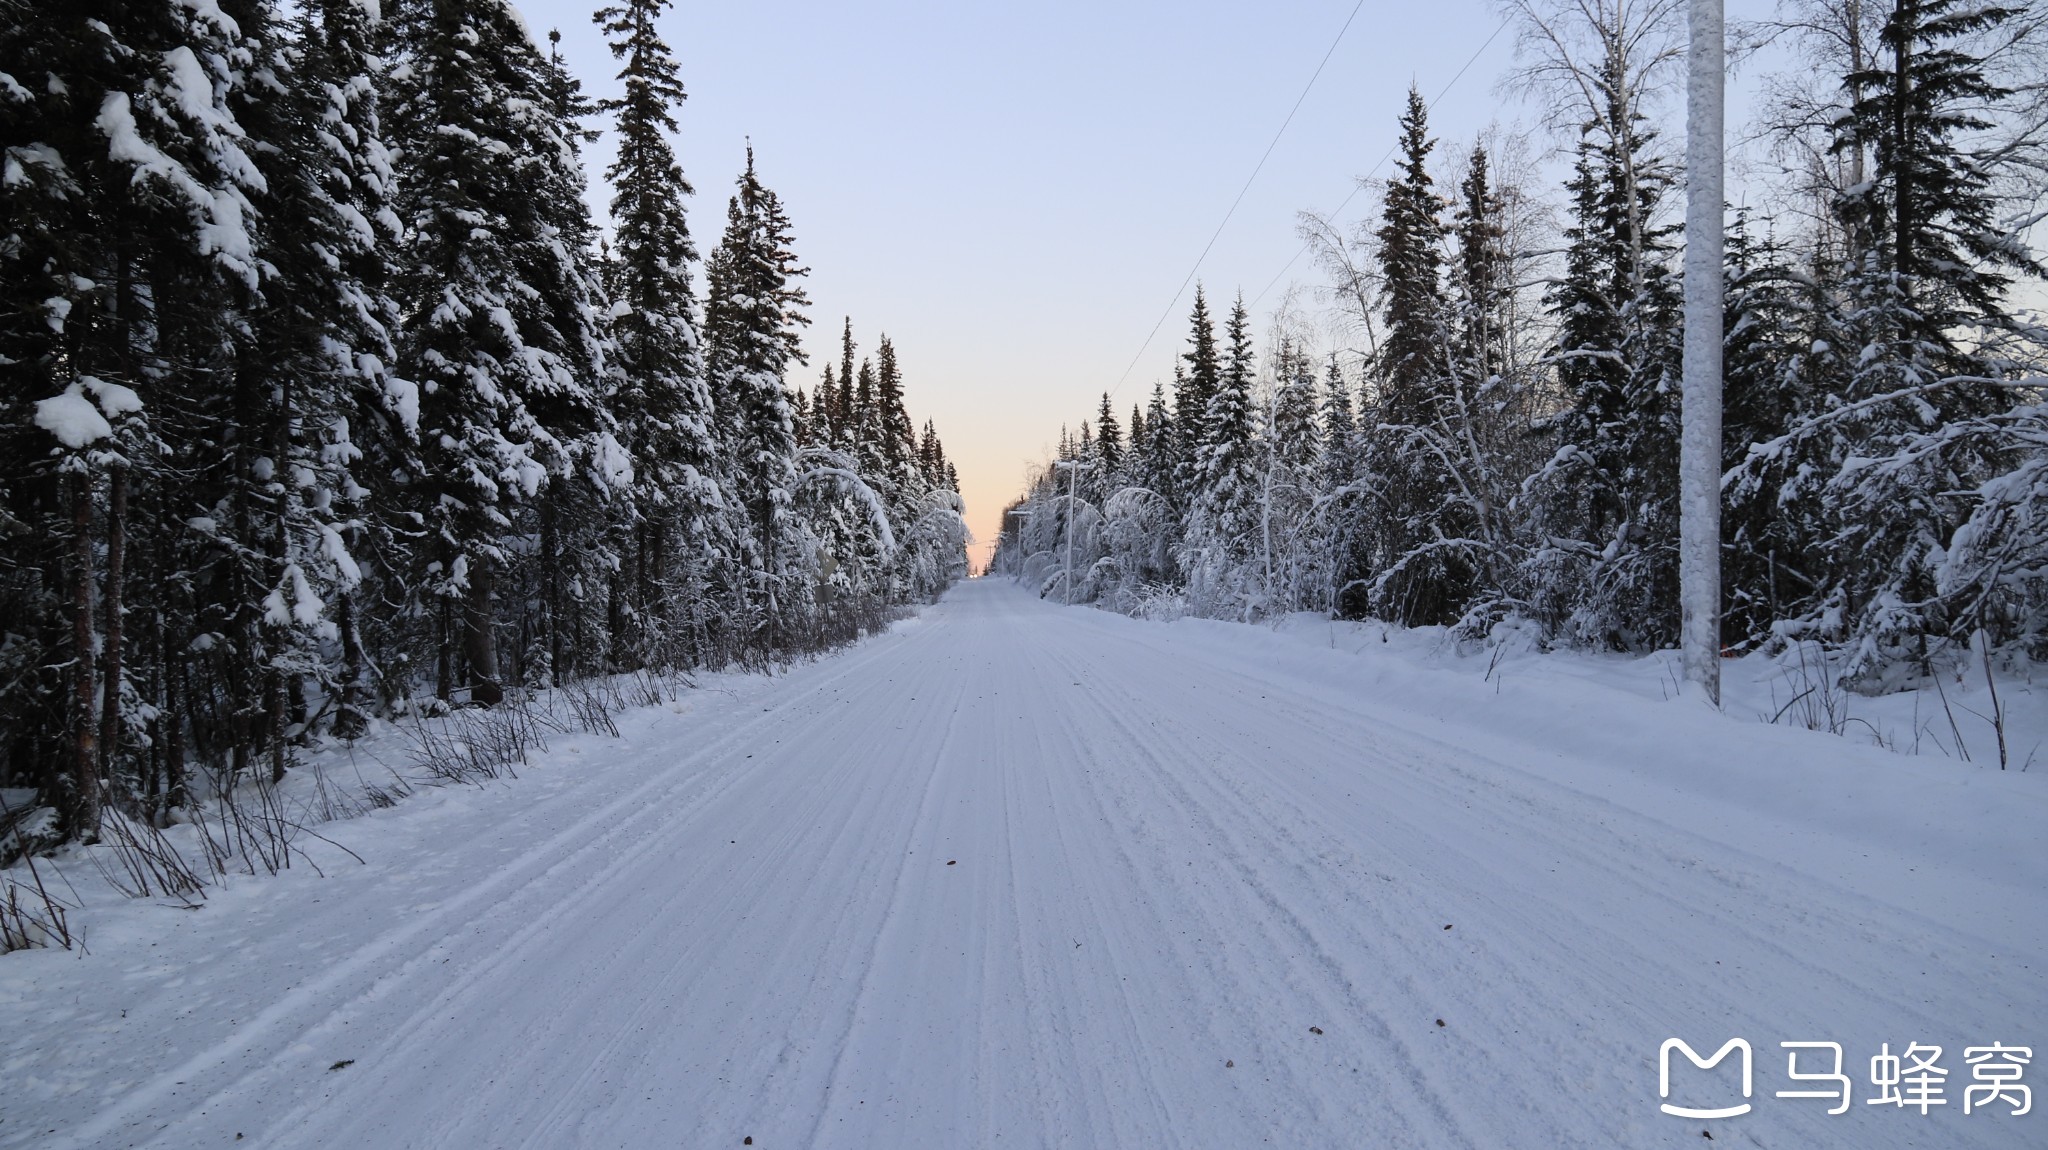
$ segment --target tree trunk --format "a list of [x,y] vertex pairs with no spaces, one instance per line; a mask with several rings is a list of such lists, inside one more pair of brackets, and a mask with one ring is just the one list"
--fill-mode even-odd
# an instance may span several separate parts
[[270,781],[274,786],[282,781],[286,773],[288,762],[286,731],[288,719],[288,697],[293,681],[292,677],[274,670],[270,676],[268,728],[271,747],[271,762]]
[[502,701],[504,693],[498,680],[495,631],[493,613],[493,578],[487,561],[480,558],[468,571],[469,589],[464,605],[463,634],[463,654],[469,666],[471,702],[487,706],[495,705]]
[[103,593],[105,618],[101,673],[104,685],[102,705],[99,752],[103,779],[115,779],[123,715],[122,697],[123,675],[125,562],[128,479],[126,468],[117,464],[110,471],[109,500],[106,524],[107,546],[106,573]]
[[73,740],[71,772],[63,805],[66,838],[88,842],[97,841],[100,821],[100,783],[94,707],[96,639],[93,608],[92,479],[82,469],[72,475],[72,632],[73,650],[71,720]]
[[436,636],[436,698],[444,703],[451,702],[453,687],[453,623],[451,617],[451,600],[446,594],[439,594],[438,601]]
[[337,618],[343,653],[341,697],[334,728],[335,734],[345,739],[359,738],[367,729],[365,702],[366,657],[363,649],[351,591],[344,591],[338,595]]
[[[164,702],[159,718],[163,733],[164,812],[186,805],[185,740],[186,699],[184,692],[185,661],[189,644],[181,626],[176,625],[160,606],[168,600],[168,592],[158,593],[158,653],[161,660]],[[156,557],[158,572],[172,572],[175,552],[169,532],[159,532]],[[159,523],[169,521],[169,500],[159,483],[155,508]]]
[[566,680],[562,635],[559,568],[561,562],[554,496],[550,493],[543,493],[540,508],[542,571],[542,601],[548,638],[550,683],[560,687]]
[[1917,33],[1918,6],[1916,0],[1896,0],[1894,18],[1895,91],[1893,95],[1893,144],[1895,191],[1895,273],[1901,278],[1900,291],[1909,291],[1913,260],[1912,242],[1914,225],[1909,157],[1915,150],[1908,136],[1910,124],[1909,107],[1911,88],[1910,67],[1913,43]]

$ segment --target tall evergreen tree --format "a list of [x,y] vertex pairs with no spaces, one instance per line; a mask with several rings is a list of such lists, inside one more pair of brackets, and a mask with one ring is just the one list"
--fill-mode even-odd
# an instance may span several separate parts
[[1825,324],[1829,310],[1817,289],[1819,277],[1799,271],[1793,253],[1771,236],[1755,237],[1746,212],[1736,212],[1727,230],[1724,319],[1724,474],[1729,475],[1723,513],[1724,640],[1737,648],[1771,642],[1775,622],[1810,611],[1828,563],[1828,552],[1816,505],[1822,478],[1836,464],[1806,455],[1811,443],[1781,451],[1782,458],[1751,459],[1752,447],[1768,447],[1793,427],[1818,413],[1817,365],[1824,380],[1839,369],[1829,362],[1840,337]]
[[1556,453],[1535,479],[1537,530],[1551,542],[1533,555],[1529,572],[1538,613],[1548,626],[1574,643],[1640,650],[1671,642],[1677,634],[1676,489],[1680,337],[1679,286],[1672,264],[1673,226],[1655,224],[1657,205],[1674,178],[1641,114],[1636,73],[1624,40],[1615,39],[1601,67],[1603,102],[1581,141],[1570,185],[1571,211],[1564,271],[1547,298],[1559,326],[1553,358],[1567,407],[1546,425],[1559,441]]
[[1453,497],[1460,477],[1451,473],[1442,443],[1454,413],[1451,308],[1443,284],[1444,203],[1427,168],[1435,142],[1428,135],[1426,105],[1413,87],[1400,120],[1398,173],[1388,186],[1378,236],[1385,324],[1371,373],[1377,392],[1377,430],[1368,437],[1370,467],[1378,494],[1375,605],[1380,614],[1408,625],[1451,623],[1458,618],[1472,589],[1471,565],[1459,549],[1445,541],[1467,538],[1469,525]]
[[513,519],[538,507],[549,482],[571,474],[579,442],[601,433],[608,417],[593,390],[602,367],[602,344],[577,219],[585,218],[573,127],[560,116],[553,70],[502,1],[411,0],[397,23],[400,58],[393,121],[408,162],[400,169],[399,200],[409,239],[399,286],[406,327],[400,350],[404,374],[421,383],[421,434],[425,479],[411,489],[413,509],[429,541],[421,557],[425,608],[435,616],[437,681],[444,697],[462,681],[480,703],[502,697],[496,583],[513,556],[506,546]]
[[0,613],[10,677],[0,733],[9,765],[28,769],[61,814],[64,834],[93,838],[106,788],[116,786],[129,721],[164,685],[134,671],[135,643],[125,623],[152,618],[160,603],[130,593],[149,584],[128,578],[131,556],[173,549],[190,510],[165,523],[154,513],[185,465],[209,458],[198,438],[217,431],[206,389],[231,365],[235,334],[257,287],[258,257],[250,227],[261,180],[228,104],[246,47],[233,20],[221,12],[163,2],[100,7],[22,6],[0,21],[1,121],[8,134],[0,201],[6,206],[0,341],[5,373],[6,471],[0,474],[9,532],[26,536],[0,563],[7,585]]
[[1466,175],[1459,187],[1459,198],[1453,229],[1458,247],[1454,274],[1458,361],[1454,369],[1464,372],[1480,388],[1507,370],[1509,360],[1505,343],[1511,323],[1506,313],[1512,286],[1511,254],[1505,250],[1505,234],[1499,190],[1492,184],[1489,159],[1485,146],[1476,144],[1468,158]]
[[859,440],[856,389],[856,346],[850,316],[844,318],[842,331],[839,385],[833,404],[833,420],[837,435],[834,444],[842,449],[851,450]]
[[873,401],[880,458],[886,475],[891,482],[899,484],[907,481],[914,452],[915,430],[905,406],[903,379],[895,348],[885,333],[877,350],[877,364],[873,387]]
[[872,361],[863,358],[856,374],[851,400],[853,452],[867,473],[876,476],[886,475],[888,470],[881,427],[882,419],[877,394],[875,373]]
[[713,567],[731,552],[732,538],[722,495],[716,411],[703,373],[691,265],[697,256],[687,223],[684,201],[693,193],[669,142],[685,92],[674,58],[656,26],[671,0],[627,0],[595,13],[621,69],[622,94],[598,105],[615,116],[619,154],[606,173],[613,186],[611,292],[617,303],[613,329],[621,381],[615,405],[634,474],[634,501],[641,514],[631,539],[631,597],[639,621],[637,663],[662,658],[655,648],[681,630],[671,610],[689,615],[688,632],[701,638],[710,590],[731,580]]
[[1365,585],[1370,573],[1370,554],[1362,537],[1366,503],[1361,489],[1363,454],[1349,385],[1334,353],[1328,360],[1321,396],[1321,423],[1325,437],[1318,480],[1326,557],[1323,562],[1329,580],[1328,599],[1332,612],[1341,618],[1360,618],[1370,609]]
[[[329,627],[328,604],[352,592],[362,569],[345,547],[359,491],[351,416],[366,415],[365,434],[394,431],[382,416],[394,310],[382,292],[383,264],[396,237],[381,201],[389,172],[377,132],[373,70],[363,12],[334,5],[306,10],[291,27],[261,0],[227,0],[222,6],[243,40],[227,101],[263,180],[252,196],[251,242],[262,255],[255,290],[242,305],[227,388],[210,389],[198,409],[213,426],[212,449],[186,472],[214,510],[215,543],[195,567],[198,632],[223,636],[225,656],[241,670],[221,677],[236,734],[233,769],[239,775],[252,748],[265,749],[273,782],[288,766],[287,731],[304,728],[308,684],[360,707],[365,701],[363,666],[347,667],[336,684],[320,651]],[[377,454],[387,461],[411,459],[410,436],[386,437]],[[344,730],[361,719],[347,714]]]
[[1221,374],[1214,325],[1208,310],[1204,291],[1198,283],[1190,318],[1189,350],[1183,354],[1176,368],[1174,395],[1174,415],[1179,434],[1176,440],[1180,453],[1181,486],[1192,483],[1199,468],[1197,454],[1207,434],[1206,422],[1209,403],[1220,384]]
[[759,180],[750,146],[746,166],[729,201],[726,230],[708,265],[709,299],[706,316],[709,373],[733,461],[734,495],[748,516],[745,593],[757,627],[772,649],[792,640],[802,607],[800,526],[792,514],[797,482],[795,437],[784,379],[790,365],[803,362],[799,330],[809,322],[803,310],[810,303],[799,281],[807,272],[794,255],[790,222],[778,197]]
[[1167,392],[1162,384],[1155,383],[1145,413],[1145,447],[1136,478],[1141,485],[1157,494],[1171,507],[1179,509],[1184,501],[1179,482],[1179,461],[1183,453],[1179,444],[1180,429],[1169,406]]
[[1986,113],[2012,94],[1988,80],[1984,62],[1967,49],[1973,38],[2014,20],[2018,10],[1940,0],[1896,0],[1882,30],[1880,67],[1850,75],[1847,85],[1861,96],[1837,125],[1836,150],[1872,153],[1874,178],[1849,189],[1836,207],[1848,231],[1859,239],[1860,262],[1848,270],[1846,331],[1859,350],[1843,399],[1852,405],[1824,422],[1843,467],[1826,492],[1827,515],[1836,529],[1832,543],[1864,558],[1855,568],[1836,572],[1830,589],[1835,618],[1857,619],[1853,669],[1865,682],[1884,686],[1902,665],[1928,671],[1942,639],[1967,637],[1988,622],[1980,609],[1958,614],[1943,598],[1948,545],[1972,512],[1953,492],[1975,490],[2011,465],[2002,455],[2019,445],[2001,435],[1941,435],[1947,425],[1995,420],[2010,402],[1994,383],[2008,368],[1979,345],[1983,333],[2009,328],[2004,302],[2015,272],[2042,273],[2018,231],[2002,225],[1987,160],[1970,149],[1968,135],[1992,125]]
[[362,0],[320,0],[307,6],[301,41],[298,89],[317,95],[317,129],[312,134],[321,148],[313,173],[332,209],[317,222],[330,229],[320,241],[338,265],[332,288],[342,294],[328,318],[331,356],[348,389],[344,423],[327,450],[348,466],[346,518],[336,523],[356,577],[343,568],[334,591],[333,615],[343,653],[335,731],[348,738],[364,731],[380,685],[371,650],[384,647],[388,625],[365,618],[364,603],[392,593],[401,532],[390,519],[398,476],[411,483],[420,476],[417,385],[395,374],[398,306],[389,291],[403,227],[391,207],[396,180],[383,126],[384,69],[376,48],[381,23]]
[[1120,474],[1122,468],[1124,449],[1123,434],[1110,403],[1109,394],[1104,392],[1097,417],[1097,452],[1101,482],[1108,484],[1112,482],[1111,478]]
[[1240,295],[1226,324],[1227,349],[1203,420],[1184,553],[1190,593],[1205,611],[1238,614],[1257,609],[1266,589],[1248,584],[1242,564],[1258,535],[1260,488],[1253,403],[1254,368],[1248,314]]
[[1441,382],[1446,362],[1447,307],[1442,284],[1443,204],[1428,170],[1428,157],[1436,142],[1428,137],[1426,105],[1413,87],[1399,125],[1397,175],[1388,184],[1378,233],[1385,322],[1375,365],[1375,377],[1382,394],[1382,419],[1390,424],[1431,424],[1439,415]]

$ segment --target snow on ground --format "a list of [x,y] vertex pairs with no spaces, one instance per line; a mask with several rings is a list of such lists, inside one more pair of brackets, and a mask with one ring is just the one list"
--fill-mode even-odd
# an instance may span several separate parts
[[[1738,720],[1774,723],[1837,734],[1858,743],[1998,768],[2002,732],[2007,769],[2048,768],[2048,684],[1997,670],[1987,679],[1983,663],[1975,658],[1913,689],[1872,698],[1835,686],[1843,665],[1814,642],[1773,654],[1756,653],[1722,663],[1726,714]],[[1532,636],[1504,629],[1490,645],[1457,643],[1441,628],[1402,629],[1375,622],[1343,622],[1304,612],[1270,623],[1266,629],[1306,642],[1352,653],[1464,673],[1505,683],[1529,677],[1562,677],[1646,699],[1671,700],[1681,693],[1682,672],[1677,651],[1663,651],[1644,657],[1536,650]]]
[[[31,951],[0,957],[0,1145],[348,1147],[871,1147],[1436,1147],[1699,1146],[1703,1137],[1765,1147],[2028,1147],[2048,1144],[2048,1117],[1962,1110],[1966,1045],[2048,1046],[2048,861],[2043,774],[1906,754],[1661,698],[1654,663],[1517,657],[1501,664],[1428,653],[1421,638],[1294,620],[1275,630],[1186,620],[1168,626],[1046,604],[987,579],[845,655],[621,716],[622,738],[562,737],[514,782],[426,791],[393,808],[320,829],[366,859],[233,883],[193,912],[140,903],[91,907],[90,953]],[[1658,1051],[1673,1036],[1706,1054],[1737,1036],[1756,1050],[1751,1114],[1703,1121],[1660,1113]],[[1916,1043],[1942,1045],[1948,1103],[1929,1113],[1870,1105],[1869,1058]],[[1785,1040],[1841,1042],[1854,1104],[1787,1098]],[[1735,1076],[1677,1066],[1671,1103],[1709,1107],[1741,1100]],[[2013,729],[2039,731],[2038,696],[2017,692]],[[1743,670],[1730,691],[1742,716],[1763,676]]]

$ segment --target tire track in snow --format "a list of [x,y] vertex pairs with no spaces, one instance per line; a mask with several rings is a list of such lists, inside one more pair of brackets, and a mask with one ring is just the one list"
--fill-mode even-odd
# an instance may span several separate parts
[[[1081,706],[1091,714],[1093,730],[1108,728],[1122,736],[1114,752],[1100,758],[1144,767],[1154,790],[1130,801],[1133,809],[1151,805],[1161,798],[1192,827],[1211,858],[1220,859],[1255,897],[1257,906],[1226,911],[1189,899],[1219,937],[1255,924],[1264,938],[1258,945],[1235,944],[1245,955],[1284,953],[1290,943],[1299,946],[1320,978],[1294,975],[1289,989],[1312,1000],[1310,1008],[1294,1010],[1293,1030],[1304,1030],[1307,1018],[1337,1019],[1366,1026],[1377,1045],[1397,1060],[1395,1071],[1410,1091],[1402,1109],[1374,1111],[1373,1118],[1398,1121],[1396,1129],[1375,1128],[1375,1137],[1397,1146],[1446,1135],[1459,1146],[1475,1145],[1446,1104],[1444,1095],[1431,1086],[1391,1023],[1359,991],[1357,981],[1300,909],[1284,898],[1247,860],[1279,853],[1298,860],[1308,853],[1289,826],[1240,793],[1227,796],[1228,803],[1201,802],[1190,788],[1189,775],[1214,775],[1219,770],[1193,738],[1170,729],[1139,731],[1127,716],[1144,708],[1144,702],[1125,680],[1104,676],[1068,647],[1062,656],[1063,669],[1083,683]],[[1328,1132],[1347,1128],[1327,1111],[1324,1095],[1304,1088],[1298,1104],[1318,1114],[1311,1127]],[[1306,913],[1327,922],[1343,922],[1342,909],[1324,905]],[[1346,1122],[1367,1117],[1361,1105],[1350,1110]],[[1159,878],[1170,880],[1174,867],[1159,870]],[[1266,1028],[1278,1031],[1278,1020],[1266,1019]],[[1232,977],[1226,968],[1216,970],[1218,979]],[[1195,844],[1184,840],[1179,849],[1192,850]]]
[[[1112,890],[1111,875],[1136,875],[1129,856],[1120,850],[1114,865],[1107,865],[1099,850],[1085,849],[1089,842],[1069,820],[1058,817],[1059,793],[1085,793],[1086,786],[1072,771],[1084,758],[1050,754],[1049,736],[1058,732],[1071,749],[1076,733],[1071,712],[1066,708],[1068,675],[1056,659],[1049,660],[1059,673],[1040,671],[1051,651],[1039,648],[1044,635],[1033,627],[1013,627],[1007,637],[1011,658],[1030,661],[1033,670],[1022,678],[1037,694],[1036,722],[1023,719],[1034,752],[1014,767],[1036,775],[1045,793],[1043,810],[1050,814],[1051,849],[1042,864],[1057,865],[1066,881],[1077,885],[1087,912],[1086,926],[1077,925],[1082,951],[1091,943],[1108,956],[1114,1012],[1120,1039],[1108,1059],[1091,1059],[1073,1042],[1077,1025],[1062,1026],[1069,1066],[1129,1065],[1143,1084],[1143,1105],[1151,1121],[1136,1131],[1124,1111],[1130,1100],[1105,1098],[1103,1083],[1080,1077],[1074,1083],[1087,1099],[1092,1129],[1105,1129],[1110,1147],[1136,1139],[1174,1147],[1183,1145],[1157,1050],[1171,1038],[1148,1027],[1134,1000],[1125,970],[1144,978],[1146,966],[1125,951],[1120,935],[1150,899],[1130,899],[1130,890]],[[1076,1023],[1077,1005],[1064,1000],[1082,995],[1083,987],[1048,979],[1040,997],[1061,1005],[1060,1013]],[[1150,913],[1145,920],[1155,931],[1163,931],[1163,922]],[[1055,777],[1067,785],[1055,789]]]
[[[1260,705],[1283,714],[1293,753],[1283,761],[1247,752],[1237,772],[1215,760],[1197,732],[1140,732],[1123,713],[1145,702],[1128,678],[1110,677],[1102,708],[1137,747],[1178,749],[1170,764],[1154,754],[1143,761],[1191,786],[1206,780],[1210,793],[1188,799],[1190,809],[1229,819],[1254,819],[1275,839],[1298,841],[1288,827],[1326,827],[1329,816],[1346,804],[1283,797],[1319,793],[1307,785],[1326,772],[1305,770],[1317,757],[1299,758],[1299,743],[1325,743],[1334,763],[1347,751],[1372,771],[1368,781],[1410,817],[1441,811],[1445,828],[1461,804],[1482,816],[1516,851],[1485,857],[1446,833],[1412,825],[1401,843],[1409,853],[1453,866],[1432,868],[1466,881],[1448,886],[1438,877],[1436,906],[1408,919],[1454,915],[1467,930],[1479,921],[1495,928],[1482,933],[1575,959],[1559,964],[1531,963],[1528,954],[1495,951],[1488,963],[1459,963],[1446,972],[1406,963],[1416,975],[1506,975],[1518,993],[1486,1005],[1540,1031],[1556,1023],[1528,1003],[1571,1002],[1590,1006],[1604,1002],[1633,1016],[1644,1033],[1669,1034],[1675,1018],[1653,1016],[1653,1002],[1615,1001],[1616,984],[1667,1002],[1683,988],[1688,1018],[1748,1018],[1762,1032],[1824,1032],[1845,1014],[1802,1008],[1799,1018],[1754,1018],[1758,999],[1769,997],[1782,1006],[1785,987],[1832,987],[1824,1002],[1839,1011],[1868,1014],[1870,1002],[1883,1002],[1898,1020],[1932,1034],[1955,1028],[1955,1018],[1930,1014],[1923,996],[1899,993],[1910,981],[1873,979],[1830,963],[1840,953],[1830,942],[1843,937],[1877,939],[1869,923],[1919,918],[1910,911],[1844,892],[1847,908],[1786,898],[1811,886],[1814,875],[1718,843],[1690,829],[1659,821],[1411,729],[1377,712],[1366,699],[1348,709],[1329,702],[1326,691],[1305,691],[1293,680],[1258,675],[1258,666],[1214,665],[1201,650],[1181,650],[1153,629],[1112,620],[1119,633],[1147,633],[1148,639],[1134,641],[1155,656],[1145,662],[1168,673],[1141,684],[1146,691],[1182,687],[1181,678],[1204,680],[1207,710],[1183,708],[1188,724],[1200,733],[1215,734],[1217,698],[1268,696]],[[1590,917],[1579,904],[1590,894],[1613,903],[1664,906],[1677,893],[1698,889],[1702,882],[1723,893],[1694,912],[1702,952],[1742,956],[1746,965],[1767,967],[1726,987],[1699,979],[1697,965],[1672,964],[1668,954],[1643,949],[1645,928],[1640,922]],[[1522,884],[1513,903],[1489,886],[1506,884],[1516,854],[1573,863],[1592,878],[1549,896]],[[1614,1113],[1614,1083],[1605,1083],[1606,1106],[1583,1111],[1583,1120],[1555,1127],[1552,1135],[1564,1139],[1603,1127],[1631,1140],[1650,1131],[1623,1132],[1634,1119]],[[1604,1065],[1631,1069],[1622,1085],[1639,1100],[1644,1081],[1654,1093],[1654,1058],[1647,1072],[1638,1068],[1657,1039],[1638,1049],[1610,1045]],[[1543,1100],[1554,1122],[1557,1103],[1596,1086],[1557,1077],[1559,1096]],[[1343,906],[1328,903],[1297,916],[1302,922],[1343,923]],[[1956,1144],[2003,1144],[1998,1130],[1970,1126]],[[1244,870],[1257,855],[1256,837],[1238,840],[1230,856]],[[1628,867],[1648,857],[1660,865],[1654,874],[1634,874]],[[1085,646],[1069,643],[1068,650],[1100,650],[1111,645],[1098,634]],[[1422,993],[1413,975],[1399,978],[1412,997]],[[1719,859],[1719,865],[1699,869],[1687,865],[1697,858]],[[1527,1127],[1505,1127],[1505,1137],[1528,1138]],[[1467,1081],[1489,1077],[1468,1065],[1462,1068]],[[1294,885],[1295,893],[1316,891],[1313,882]],[[1421,947],[1410,958],[1421,959],[1431,952]],[[1267,721],[1259,734],[1277,729]]]
[[[1801,920],[1815,930],[1876,944],[1888,941],[1865,927],[1866,919],[1906,917],[1934,934],[1943,930],[1916,914],[1704,837],[1692,828],[1650,820],[1599,798],[1534,775],[1500,759],[1470,751],[1393,720],[1394,745],[1361,723],[1362,711],[1334,706],[1310,694],[1289,694],[1281,684],[1201,660],[1215,680],[1259,686],[1271,694],[1276,708],[1291,711],[1304,737],[1335,743],[1338,730],[1369,741],[1381,768],[1405,777],[1415,798],[1426,789],[1448,801],[1466,797],[1489,800],[1490,823],[1514,829],[1514,839],[1544,843],[1552,853],[1603,873],[1610,885],[1623,885],[1648,906],[1671,898],[1674,883],[1689,890],[1710,879],[1716,894],[1706,906],[1718,932],[1739,934],[1746,947],[1790,964],[1802,981],[1840,982],[1845,999],[1888,998],[1886,983],[1857,979],[1820,960],[1825,951],[1793,944],[1779,924]],[[1628,934],[1615,934],[1579,912],[1574,900],[1552,901],[1547,916],[1574,923],[1572,933],[1550,929],[1538,918],[1529,925],[1560,947],[1589,932],[1609,935],[1606,945],[1634,951],[1651,960]],[[1901,1000],[1895,1004],[1918,1024],[1937,1027],[1950,1021],[1926,1014],[1917,1002]],[[1657,863],[1658,871],[1615,870],[1611,862],[1630,857]],[[1494,865],[1445,840],[1436,849],[1458,852],[1470,866]],[[1811,892],[1818,884],[1826,897],[1790,901],[1781,893],[1793,889]],[[1285,786],[1291,779],[1266,771],[1268,779]],[[1721,860],[1701,870],[1697,864],[1703,857]],[[1633,834],[1618,827],[1637,823]],[[1527,789],[1511,790],[1508,779]]]
[[[197,1103],[184,1116],[206,1111],[250,1082],[275,1072],[268,1059],[256,1057],[258,1050],[290,1041],[287,1035],[312,1030],[348,1003],[375,1000],[431,962],[435,942],[406,958],[404,952],[424,939],[461,933],[500,910],[488,900],[542,883],[613,839],[636,831],[643,822],[672,822],[680,816],[675,808],[659,800],[697,783],[700,776],[683,770],[749,744],[780,719],[773,711],[812,699],[895,653],[903,638],[850,653],[827,668],[826,679],[767,711],[769,718],[752,715],[695,752],[683,756],[672,770],[658,774],[544,842],[513,865],[441,902],[438,914],[387,931],[267,1007],[225,1041],[200,1052],[127,1093],[123,1100],[71,1131],[62,1131],[46,1144],[54,1148],[87,1145],[108,1135],[181,1086],[243,1054],[256,1064]],[[343,1005],[328,1007],[308,1024],[302,1017],[326,995],[346,994]],[[365,989],[351,990],[346,984],[369,970],[398,969],[372,978]],[[737,785],[747,772],[740,767],[717,782],[724,790]],[[451,931],[443,916],[451,910],[468,915]],[[544,935],[546,924],[537,917],[522,935]],[[905,637],[914,641],[928,631]],[[168,1121],[159,1132],[169,1134]]]
[[[1750,1032],[1764,1077],[1770,1038],[1814,1036],[1847,1010],[1919,1027],[1996,964],[1932,950],[1943,940],[1932,916],[1849,889],[1814,850],[1734,849],[1683,810],[1640,811],[1568,771],[1549,778],[1514,757],[1539,745],[1466,732],[1431,734],[1424,719],[1345,692],[1343,673],[1307,678],[1265,646],[1047,605],[997,585],[963,586],[912,628],[793,674],[755,699],[774,711],[714,715],[692,745],[629,748],[648,778],[557,793],[603,799],[487,878],[450,877],[438,909],[381,931],[263,1009],[265,1031],[212,1044],[101,1116],[97,1128],[183,1146],[246,1128],[264,1145],[401,1146],[799,1145],[937,1150],[991,1143],[1075,1147],[1698,1145],[1698,1131],[1655,1116],[1654,1029]],[[1748,1130],[1766,1145],[2010,1146],[2022,1122],[1822,1119],[1783,1102]],[[1966,1011],[1964,1025],[2048,1020],[2039,983]],[[1830,969],[1828,947],[1884,942],[1921,952]],[[342,1037],[358,1065],[331,1076],[323,1067]],[[189,1070],[199,1101],[165,1092]]]
[[[862,1023],[864,1007],[869,1008],[878,961],[884,950],[894,939],[891,932],[903,915],[905,905],[911,894],[911,884],[907,882],[914,857],[908,845],[919,840],[919,830],[932,820],[932,800],[949,765],[945,752],[954,742],[960,711],[957,705],[950,710],[926,771],[915,812],[903,832],[903,845],[894,874],[888,886],[890,892],[883,915],[866,946],[855,987],[841,1025],[837,1029],[836,1049],[826,1074],[825,1096],[810,1130],[808,1144],[817,1145],[836,1099],[845,1097],[846,1056]],[[932,859],[928,854],[925,866],[929,871]]]

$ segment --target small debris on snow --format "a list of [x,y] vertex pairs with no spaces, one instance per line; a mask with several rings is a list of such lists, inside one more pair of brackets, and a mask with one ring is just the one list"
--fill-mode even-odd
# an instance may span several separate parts
[[1446,931],[1453,930],[1452,924],[1444,924],[1446,925],[1442,928]]
[[1441,1028],[1447,1026],[1444,1020],[1440,1018],[1435,1020],[1437,1026]]
[[345,1059],[336,1062],[329,1067],[330,1072],[341,1070],[354,1064],[354,1059]]
[[1308,1028],[1310,1033],[1316,1035],[1321,1035],[1325,1032],[1320,1027],[1312,1026]]
[[1227,1059],[1225,1064],[1226,1068],[1234,1068],[1234,1061]]
[[751,1136],[746,1136],[743,1140],[743,1145],[753,1145],[753,1140]]
[[957,860],[949,860],[946,865],[951,866],[956,865]]

